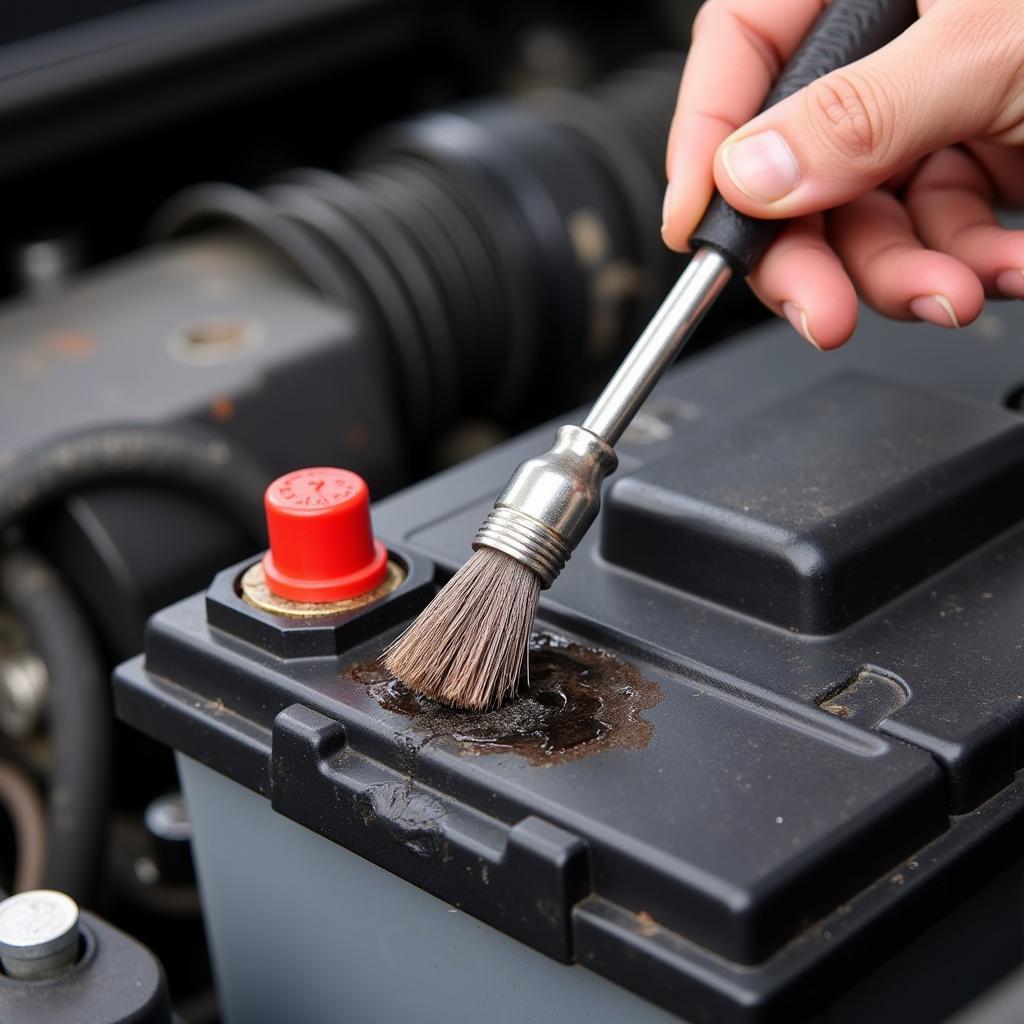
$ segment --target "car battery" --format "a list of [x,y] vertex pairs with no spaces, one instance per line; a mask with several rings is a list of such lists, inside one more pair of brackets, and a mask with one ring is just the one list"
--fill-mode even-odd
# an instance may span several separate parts
[[940,1021],[1024,960],[1020,863],[1024,848],[1024,789],[1018,776],[1024,708],[1024,421],[1009,399],[1024,383],[1024,314],[1009,307],[961,333],[891,324],[867,314],[853,343],[827,356],[800,345],[783,326],[764,328],[670,372],[623,439],[600,517],[553,589],[543,593],[521,695],[498,711],[466,714],[431,704],[386,675],[378,658],[468,554],[468,542],[515,465],[549,446],[548,426],[375,505],[374,526],[390,566],[366,603],[287,615],[252,590],[253,562],[224,570],[204,593],[167,608],[149,622],[145,654],[118,669],[114,688],[120,717],[175,749],[194,829],[194,852],[224,1015],[231,1022],[560,1021],[711,1022]]

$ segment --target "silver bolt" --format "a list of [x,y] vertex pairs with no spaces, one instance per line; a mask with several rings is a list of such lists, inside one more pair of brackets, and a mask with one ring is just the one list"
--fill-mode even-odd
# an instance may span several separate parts
[[134,870],[136,877],[143,885],[150,886],[155,885],[160,879],[160,874],[156,863],[151,857],[145,856],[139,856],[134,862]]
[[154,799],[145,810],[144,820],[147,828],[153,839],[152,856],[142,856],[135,862],[136,875],[143,884],[151,885],[160,882],[173,886],[194,882],[194,871],[190,845],[192,829],[187,807],[181,793],[173,792]]
[[76,902],[63,893],[52,890],[30,890],[10,897],[0,902],[0,965],[9,977],[24,979],[37,979],[49,977],[77,960],[79,940],[79,910]]
[[44,298],[52,297],[65,286],[69,278],[81,264],[82,256],[79,243],[73,236],[38,240],[24,244],[14,254],[14,269],[22,290],[33,296]]
[[186,804],[180,792],[171,792],[154,799],[145,810],[144,818],[146,826],[155,837],[172,841],[190,841],[192,831]]
[[266,328],[262,322],[235,315],[212,315],[207,318],[187,323],[173,330],[167,341],[168,353],[176,360],[190,365],[203,366],[221,365],[243,357],[262,345],[266,337]]
[[48,676],[45,665],[35,653],[24,650],[0,654],[0,732],[12,739],[18,740],[26,738],[34,732],[41,720],[48,696]]

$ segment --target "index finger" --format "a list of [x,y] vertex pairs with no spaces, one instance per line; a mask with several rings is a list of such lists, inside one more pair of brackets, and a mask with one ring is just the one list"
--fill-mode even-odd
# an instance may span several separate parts
[[706,0],[694,21],[692,45],[685,66],[667,149],[666,170],[669,183],[665,201],[663,235],[668,246],[682,252],[709,203],[714,190],[713,168],[715,152],[723,141],[758,112],[776,79],[829,0],[777,0],[769,5],[762,0]]

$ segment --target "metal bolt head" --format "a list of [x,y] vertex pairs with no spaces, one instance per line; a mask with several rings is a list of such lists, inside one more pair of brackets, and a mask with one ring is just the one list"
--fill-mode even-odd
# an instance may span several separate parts
[[156,798],[146,808],[144,818],[146,826],[155,837],[172,841],[189,841],[191,837],[191,825],[186,805],[180,792],[171,792]]
[[30,890],[10,897],[0,902],[0,964],[7,975],[14,978],[31,979],[44,978],[56,973],[77,960],[79,940],[79,910],[76,902],[63,893],[52,890]]
[[186,804],[180,793],[174,792],[154,799],[146,809],[144,818],[147,828],[153,839],[152,856],[142,856],[135,862],[136,875],[143,884],[151,885],[158,881],[172,885],[192,884],[195,880],[190,844],[192,829]]
[[12,739],[23,739],[32,734],[40,723],[47,703],[49,684],[46,667],[32,647],[24,627],[12,616],[0,609],[0,733]]
[[45,666],[39,657],[30,651],[22,651],[6,654],[0,653],[0,732],[12,739],[24,739],[33,733],[40,723],[48,696],[48,675]]

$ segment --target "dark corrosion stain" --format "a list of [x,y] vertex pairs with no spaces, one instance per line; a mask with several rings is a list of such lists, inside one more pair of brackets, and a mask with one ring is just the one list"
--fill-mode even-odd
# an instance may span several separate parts
[[368,694],[384,709],[411,718],[413,730],[428,739],[451,737],[469,754],[517,753],[536,765],[576,760],[613,747],[635,749],[647,746],[654,727],[640,713],[657,705],[661,695],[658,683],[643,678],[633,666],[610,654],[545,634],[536,634],[531,638],[528,681],[524,675],[517,698],[497,710],[485,712],[458,711],[437,703],[406,687],[375,661],[349,666],[346,676],[365,686]]

